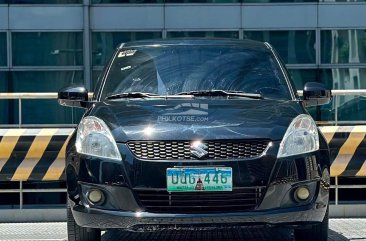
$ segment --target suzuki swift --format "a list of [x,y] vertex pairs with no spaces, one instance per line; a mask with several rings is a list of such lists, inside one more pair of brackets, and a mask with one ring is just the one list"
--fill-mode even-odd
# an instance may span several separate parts
[[328,232],[329,167],[330,163],[328,145],[305,107],[330,103],[331,93],[321,83],[310,82],[305,85],[302,99],[298,94],[284,64],[270,44],[252,41],[203,39],[177,39],[129,42],[120,45],[101,74],[92,98],[88,98],[88,91],[83,86],[70,86],[59,91],[59,101],[60,105],[85,108],[85,113],[68,143],[66,157],[66,170],[68,201],[68,233],[70,241],[93,241],[101,239],[101,230],[120,229],[140,231],[161,230],[173,228],[207,228],[254,225],[285,226],[294,228],[295,240],[326,241]]

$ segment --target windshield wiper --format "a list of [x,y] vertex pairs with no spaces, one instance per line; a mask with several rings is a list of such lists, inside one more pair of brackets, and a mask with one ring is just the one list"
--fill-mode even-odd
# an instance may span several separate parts
[[165,96],[160,96],[157,94],[152,93],[136,92],[126,92],[124,93],[120,93],[111,95],[105,98],[108,99],[113,99],[130,98],[142,98],[161,97],[163,98]]
[[261,94],[257,93],[248,93],[239,91],[235,91],[215,90],[201,90],[199,91],[195,91],[181,92],[176,94],[179,95],[184,95],[203,96],[216,96],[239,97],[243,97],[257,99],[263,99],[263,97]]

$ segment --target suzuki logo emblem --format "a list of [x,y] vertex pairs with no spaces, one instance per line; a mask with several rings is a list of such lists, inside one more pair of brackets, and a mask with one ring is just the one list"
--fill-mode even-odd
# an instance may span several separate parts
[[208,150],[207,152],[208,147],[200,141],[193,141],[190,146],[190,150],[191,154],[199,158],[201,158],[207,155],[208,154]]

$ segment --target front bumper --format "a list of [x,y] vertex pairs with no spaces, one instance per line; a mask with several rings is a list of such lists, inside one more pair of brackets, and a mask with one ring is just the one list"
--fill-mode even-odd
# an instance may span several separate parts
[[[265,156],[258,159],[237,161],[208,161],[200,164],[229,166],[233,168],[233,182],[237,188],[250,188],[258,186],[265,186],[265,190],[260,197],[255,207],[250,210],[233,212],[228,209],[223,208],[216,212],[189,213],[175,212],[170,210],[163,212],[148,210],[135,190],[142,187],[148,190],[162,189],[166,188],[166,168],[182,165],[198,165],[193,163],[142,161],[136,159],[132,156],[127,156],[122,163],[88,156],[84,156],[75,152],[68,155],[68,164],[66,169],[68,188],[68,197],[76,204],[72,208],[73,215],[77,223],[84,227],[105,229],[118,228],[133,230],[137,230],[151,226],[162,228],[166,226],[212,226],[216,227],[228,225],[232,226],[261,225],[284,225],[288,226],[308,224],[322,221],[327,208],[329,195],[329,172],[326,164],[329,160],[328,152],[324,150],[295,157],[278,160],[275,158],[277,147],[272,147]],[[106,200],[100,206],[91,204],[86,197],[89,190],[98,189],[104,193]],[[294,200],[294,191],[301,186],[308,186],[311,196],[308,200],[301,202]]]
[[81,206],[76,206],[72,208],[73,215],[78,225],[91,228],[107,229],[120,228],[130,230],[138,230],[142,227],[146,229],[154,226],[154,230],[168,228],[172,226],[176,228],[193,227],[222,226],[226,225],[235,226],[258,225],[279,225],[292,226],[315,223],[323,220],[327,207],[317,208],[315,204],[310,205],[292,208],[285,208],[272,210],[249,212],[223,213],[215,214],[168,214],[141,212],[130,212],[103,210]]

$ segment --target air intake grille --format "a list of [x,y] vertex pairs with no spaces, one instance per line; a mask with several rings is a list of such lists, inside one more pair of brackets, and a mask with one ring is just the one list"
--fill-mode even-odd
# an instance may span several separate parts
[[255,187],[251,188],[235,188],[230,192],[195,192],[173,193],[169,193],[164,190],[142,189],[136,189],[134,190],[146,211],[164,213],[199,213],[222,212],[237,212],[254,210],[260,201],[265,187]]
[[[129,148],[137,157],[143,159],[164,160],[185,159],[187,160],[192,159],[196,159],[198,158],[192,155],[190,149],[191,143],[188,141],[132,141],[127,143]],[[254,141],[250,140],[228,141],[207,141],[202,143],[207,146],[207,150],[208,154],[201,159],[221,159],[244,158],[254,158],[260,156],[264,152],[270,141]]]

